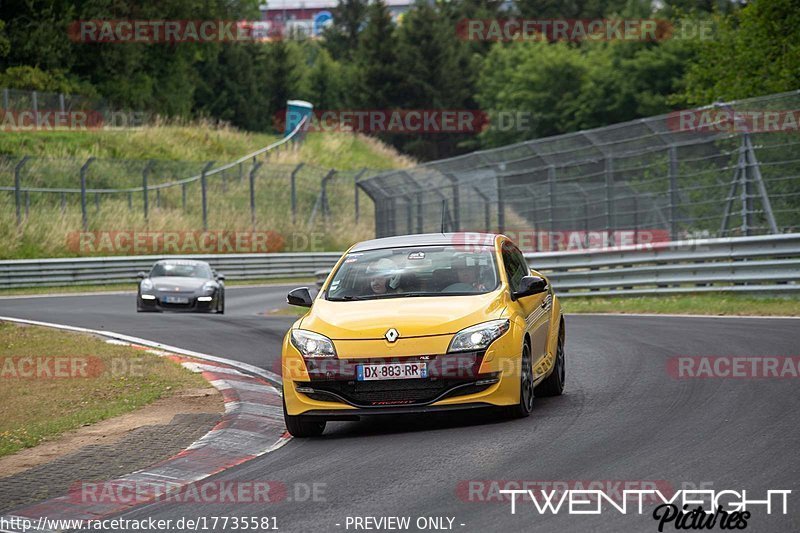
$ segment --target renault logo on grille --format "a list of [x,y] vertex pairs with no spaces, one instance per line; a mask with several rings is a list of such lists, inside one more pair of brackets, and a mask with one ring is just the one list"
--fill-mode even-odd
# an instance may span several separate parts
[[399,337],[400,336],[397,330],[393,328],[390,328],[385,334],[385,338],[391,343],[395,342]]

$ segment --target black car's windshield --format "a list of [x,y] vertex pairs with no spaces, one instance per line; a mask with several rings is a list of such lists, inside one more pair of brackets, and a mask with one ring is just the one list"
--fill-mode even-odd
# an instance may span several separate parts
[[332,279],[326,296],[328,300],[344,301],[423,296],[437,296],[470,295],[486,293],[496,289],[499,283],[493,247],[471,247],[467,250],[459,246],[420,246],[358,252],[348,254]]
[[199,278],[212,279],[213,277],[211,269],[208,265],[195,263],[183,262],[169,262],[165,263],[156,263],[150,273],[150,277],[180,277]]

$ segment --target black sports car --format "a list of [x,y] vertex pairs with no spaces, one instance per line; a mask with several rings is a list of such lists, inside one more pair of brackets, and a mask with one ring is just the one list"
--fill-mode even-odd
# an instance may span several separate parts
[[225,299],[224,275],[215,272],[207,262],[192,260],[162,260],[155,263],[149,273],[139,272],[140,281],[137,296],[137,312],[173,310],[179,311],[224,313]]

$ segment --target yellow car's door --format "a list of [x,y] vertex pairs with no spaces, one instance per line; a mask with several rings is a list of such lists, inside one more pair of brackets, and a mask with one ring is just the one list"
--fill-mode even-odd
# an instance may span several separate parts
[[[538,379],[550,366],[542,364],[546,356],[550,317],[549,292],[519,298],[509,304],[516,307],[518,312],[525,318],[527,332],[531,340],[531,350],[534,379]],[[518,289],[520,281],[524,276],[532,275],[523,255],[511,242],[506,241],[502,249],[502,255],[504,266],[509,284],[509,288],[512,293]]]

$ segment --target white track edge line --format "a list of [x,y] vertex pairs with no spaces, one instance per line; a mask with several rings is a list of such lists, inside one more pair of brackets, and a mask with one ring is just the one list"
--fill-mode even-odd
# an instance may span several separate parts
[[150,347],[204,360],[216,362],[234,367],[263,378],[278,386],[279,392],[282,381],[279,375],[270,371],[245,363],[181,348],[149,340],[104,330],[97,330],[86,328],[4,316],[0,316],[0,321],[6,321],[53,328],[84,333],[88,333]]

